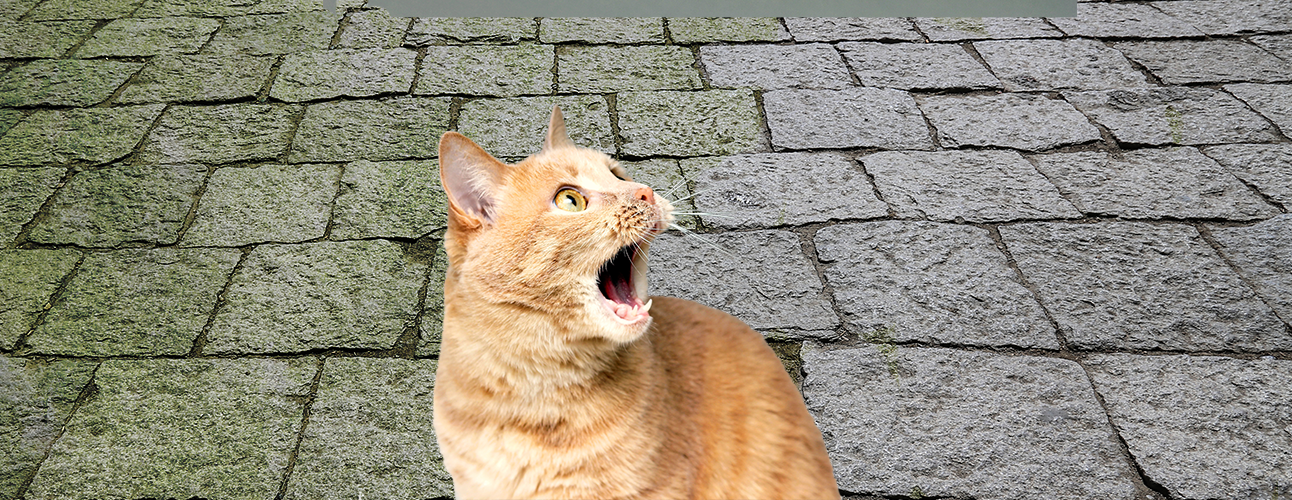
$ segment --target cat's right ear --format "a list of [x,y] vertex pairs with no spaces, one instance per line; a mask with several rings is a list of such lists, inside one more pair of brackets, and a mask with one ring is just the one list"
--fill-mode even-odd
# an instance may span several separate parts
[[466,229],[492,223],[496,216],[500,185],[507,166],[490,155],[468,138],[456,132],[449,131],[442,135],[439,144],[439,158],[441,181],[449,201],[449,218]]
[[542,150],[547,151],[560,148],[575,147],[575,145],[569,138],[561,110],[559,106],[554,106],[549,122],[548,132],[545,138]]

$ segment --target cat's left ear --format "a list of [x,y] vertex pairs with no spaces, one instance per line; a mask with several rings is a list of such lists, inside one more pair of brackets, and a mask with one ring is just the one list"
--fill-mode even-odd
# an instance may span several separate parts
[[472,228],[495,221],[501,183],[507,165],[494,158],[469,139],[459,133],[450,131],[442,136],[439,145],[439,157],[441,180],[450,204],[449,217],[452,222],[464,228]]
[[560,148],[575,147],[575,145],[568,136],[560,106],[554,106],[549,123],[548,132],[542,150],[547,151]]

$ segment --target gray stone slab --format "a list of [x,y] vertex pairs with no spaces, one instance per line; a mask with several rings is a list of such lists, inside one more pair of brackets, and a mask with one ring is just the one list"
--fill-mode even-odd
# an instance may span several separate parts
[[48,362],[0,356],[0,498],[16,499],[23,485],[35,472],[70,415],[76,399],[90,379],[98,363],[81,360],[59,360]]
[[1022,156],[1012,151],[946,151],[942,152],[880,152],[860,159],[886,202],[890,204],[899,218],[923,218],[945,222],[1001,222],[1014,220],[1068,218],[1081,217],[1081,213],[1060,195],[1059,191]]
[[538,38],[545,43],[573,42],[626,44],[641,43],[664,43],[663,18],[653,17],[599,18],[567,18],[542,18],[538,28]]
[[989,39],[1049,38],[1063,37],[1063,33],[1049,25],[1041,18],[1017,18],[987,17],[985,18],[916,18],[915,22],[920,31],[924,33],[931,42]]
[[1286,323],[1292,325],[1292,215],[1284,214],[1248,227],[1210,228],[1211,232],[1223,255],[1236,265],[1241,273],[1262,297]]
[[171,106],[147,138],[140,153],[140,159],[146,162],[161,163],[185,163],[189,162],[220,163],[276,159],[286,152],[292,131],[292,123],[301,112],[301,107],[288,105],[244,103],[210,106]]
[[1292,61],[1292,34],[1284,34],[1282,35],[1269,35],[1251,36],[1247,40],[1274,54],[1285,61]]
[[1082,213],[1135,219],[1194,218],[1241,220],[1265,219],[1278,213],[1277,209],[1263,201],[1222,167],[1193,148],[1127,150],[1116,157],[1104,152],[1079,152],[1036,156],[1037,166]]
[[289,102],[311,101],[339,97],[368,97],[385,94],[406,93],[412,88],[417,52],[404,48],[380,49],[340,49],[289,54],[284,58],[270,92],[270,97]]
[[25,343],[36,354],[79,356],[159,355],[184,355],[189,353],[215,307],[216,299],[241,255],[236,249],[133,249],[88,255],[42,323]]
[[183,246],[223,246],[228,247],[267,242],[299,242],[323,237],[331,214],[332,201],[337,194],[341,168],[336,165],[265,165],[251,168],[222,168],[213,173],[199,203],[191,226],[182,239]]
[[420,320],[419,331],[420,340],[416,351],[418,357],[439,356],[442,339],[443,317],[444,281],[448,263],[448,259],[442,245],[438,245],[434,264],[428,273],[429,279],[426,288],[425,300]]
[[492,96],[514,96],[552,93],[554,80],[553,65],[556,57],[552,45],[523,44],[514,46],[485,45],[447,46],[432,46],[426,48],[426,55],[422,62],[415,94],[458,94]]
[[14,125],[25,117],[26,113],[24,111],[15,109],[0,109],[0,137]]
[[357,161],[346,165],[333,211],[331,239],[363,239],[380,237],[395,238],[418,238],[446,226],[447,200],[440,184],[438,161],[432,160],[382,162]]
[[537,36],[537,22],[532,18],[416,18],[413,23],[406,37],[406,44],[417,46],[462,43],[515,43],[522,40],[534,40]]
[[794,45],[708,45],[700,47],[700,58],[711,85],[720,88],[752,87],[766,89],[799,88],[824,89],[839,89],[853,85],[840,54],[830,44],[798,44]]
[[[650,159],[636,162],[620,162],[634,182],[645,184],[653,189],[657,198],[664,198],[671,202],[674,212],[674,223],[688,229],[698,228],[699,217],[691,214],[696,213],[693,196],[690,187],[691,181],[676,159]],[[689,177],[695,177],[693,172]]]
[[7,247],[17,236],[25,224],[31,221],[41,206],[60,185],[67,171],[61,168],[25,168],[21,169],[0,169],[0,193],[4,193],[0,198],[0,247]]
[[809,259],[803,255],[798,235],[784,231],[754,231],[722,234],[663,234],[650,247],[650,286],[652,295],[672,296],[696,301],[731,314],[757,329],[785,329],[787,337],[802,338],[803,332],[832,329],[840,323],[825,297],[822,286]]
[[405,35],[412,23],[412,19],[392,17],[385,9],[353,11],[338,38],[337,47],[342,48],[390,48],[399,47],[403,42]]
[[4,0],[0,2],[0,19],[11,21],[16,20],[38,4],[41,0]]
[[773,146],[790,149],[874,147],[884,149],[932,149],[933,143],[920,111],[909,94],[901,90],[866,88],[849,88],[836,91],[824,90],[781,90],[767,92],[762,96]]
[[1215,89],[1196,87],[1156,87],[1147,89],[1133,89],[1089,92],[1066,92],[1062,95],[1069,102],[1109,130],[1118,141],[1125,144],[1148,145],[1165,145],[1176,144],[1197,145],[1238,142],[1273,142],[1279,139],[1278,133],[1265,119],[1253,112],[1244,104],[1230,95]]
[[1193,226],[1119,221],[1094,224],[1034,223],[999,227],[1003,240],[1026,279],[1032,284],[1069,343],[1080,349],[1134,349],[1244,351],[1286,350],[1292,347],[1292,338],[1286,334],[1286,326],[1199,236]]
[[889,87],[903,89],[963,89],[1000,88],[1000,81],[962,47],[956,44],[845,42],[836,45],[847,60],[849,66],[862,85],[874,87]]
[[108,56],[138,57],[168,54],[191,54],[197,52],[220,26],[220,20],[186,17],[140,19],[126,18],[113,20],[98,31],[76,51],[75,56],[85,58]]
[[31,250],[0,250],[0,298],[6,306],[0,312],[0,349],[13,350],[19,338],[31,330],[41,312],[45,310],[56,291],[81,258],[81,253],[71,249],[35,249]]
[[1280,498],[1292,494],[1292,481],[1288,477],[1288,410],[1286,404],[1292,397],[1292,363],[1271,358],[1248,360],[1201,356],[1139,356],[1123,354],[1093,355],[1084,362],[1111,418],[1145,476],[1165,488],[1172,498]]
[[581,46],[562,47],[556,51],[558,90],[562,92],[591,93],[606,93],[624,91],[659,90],[688,90],[699,89],[703,87],[693,53],[685,47],[647,45],[643,46]]
[[875,197],[872,187],[865,174],[848,157],[826,153],[767,153],[762,154],[704,158],[683,160],[683,170],[693,178],[697,195],[695,203],[699,212],[709,215],[700,216],[708,228],[764,228],[778,226],[790,226],[841,219],[865,219],[887,216],[888,206]]
[[1224,85],[1224,89],[1240,99],[1274,123],[1283,133],[1284,137],[1292,137],[1292,85],[1242,84]]
[[235,0],[224,0],[201,2],[194,2],[187,0],[145,0],[138,10],[134,12],[133,17],[157,17],[180,16],[205,17],[225,17],[298,12],[324,11],[326,3],[315,0],[261,0],[254,2]]
[[973,498],[981,500],[1033,498],[1062,499],[1126,499],[1135,496],[1134,472],[1117,446],[1116,437],[1081,366],[1070,360],[939,349],[869,347],[828,351],[814,343],[807,343],[802,350],[804,378],[803,392],[808,407],[821,428],[840,488],[851,492],[901,498]]
[[298,245],[263,245],[253,250],[238,273],[233,278],[224,304],[217,313],[204,352],[212,354],[249,354],[292,353],[326,349],[391,349],[404,329],[412,326],[417,315],[418,293],[425,279],[426,265],[412,261],[400,245],[384,240],[365,240],[342,242],[321,242]]
[[201,165],[146,165],[125,165],[104,169],[81,172],[73,176],[51,201],[48,214],[35,225],[28,236],[28,241],[51,244],[70,244],[86,247],[113,247],[129,242],[142,242],[165,245],[176,243],[181,228],[208,169]]
[[922,41],[923,37],[917,32],[909,19],[901,18],[830,18],[788,17],[783,19],[790,33],[796,42],[826,42],[854,40],[909,41],[915,42]]
[[301,425],[303,409],[318,362],[311,358],[283,360],[263,359],[164,359],[104,361],[93,377],[98,392],[77,411],[41,466],[27,493],[28,498],[90,499],[95,498],[273,498],[281,485]]
[[673,43],[684,44],[704,43],[717,41],[730,42],[777,41],[786,41],[791,38],[778,18],[708,18],[683,17],[665,19]]
[[46,0],[37,6],[25,15],[24,19],[29,21],[99,19],[110,19],[127,16],[139,6],[143,0],[108,0],[92,2],[86,2],[75,0]]
[[1286,3],[1276,0],[1193,0],[1157,3],[1153,4],[1165,13],[1191,24],[1209,35],[1226,35],[1269,32],[1286,32],[1292,24],[1292,11]]
[[308,106],[297,130],[289,158],[291,162],[372,160],[376,161],[436,157],[439,136],[448,129],[450,100],[446,98],[414,98],[410,97],[368,101],[340,101],[315,104]]
[[129,155],[163,110],[165,105],[151,105],[124,107],[54,110],[39,110],[13,126],[0,140],[0,165],[44,165],[76,162],[103,164]]
[[155,56],[115,100],[120,103],[187,102],[211,102],[253,99],[270,80],[272,66],[278,60],[276,56],[252,56],[233,54],[229,55],[193,55]]
[[1239,40],[1216,39],[1212,40],[1133,41],[1116,43],[1114,47],[1136,62],[1140,63],[1165,84],[1176,85],[1199,83],[1256,82],[1260,83],[1286,81],[1292,73],[1292,65],[1257,47]]
[[143,63],[123,62],[104,60],[39,60],[10,69],[0,77],[0,106],[31,106],[42,105],[65,106],[88,106],[104,102],[134,74],[143,67]]
[[1101,140],[1099,132],[1083,115],[1066,102],[1038,95],[1009,93],[997,95],[955,95],[929,96],[922,99],[920,107],[936,130],[942,146],[952,148],[971,146],[995,146],[1034,151],[1040,151]]
[[60,57],[77,44],[98,24],[92,20],[82,20],[84,21],[0,23],[0,58],[45,58]]
[[1283,205],[1285,209],[1292,207],[1292,145],[1286,144],[1240,144],[1205,148],[1204,153],[1215,160],[1244,182],[1255,187],[1271,201]]
[[531,97],[472,100],[461,107],[458,130],[496,157],[518,158],[537,153],[541,149],[553,106],[560,105],[570,138],[576,145],[610,153],[614,153],[615,147],[610,124],[609,106],[603,97],[594,95],[589,96]]
[[1203,36],[1203,33],[1188,23],[1164,13],[1150,4],[1129,3],[1090,2],[1092,3],[1077,3],[1077,17],[1052,17],[1047,20],[1069,35],[1100,38],[1167,38]]
[[333,358],[326,361],[294,468],[286,492],[286,499],[345,498],[364,496],[373,498],[413,500],[453,496],[452,478],[444,468],[432,423],[432,405],[437,361],[384,358]]
[[645,157],[662,155],[677,156],[721,155],[753,152],[764,148],[757,106],[751,89],[680,92],[668,91],[619,93],[617,101],[618,124],[623,141],[621,154]]
[[1097,41],[1086,39],[1063,39],[1059,40],[1033,40],[977,41],[972,44],[1008,91],[1072,89],[1107,89],[1148,86],[1144,75],[1133,67],[1121,53]]
[[318,11],[286,14],[237,16],[225,18],[222,27],[204,49],[204,53],[223,54],[242,54],[253,55],[278,54],[327,49],[340,23],[341,15],[330,11]]

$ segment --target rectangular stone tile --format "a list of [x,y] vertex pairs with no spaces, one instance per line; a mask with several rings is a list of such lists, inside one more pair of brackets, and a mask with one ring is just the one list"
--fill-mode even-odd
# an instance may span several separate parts
[[1134,68],[1121,53],[1097,41],[1085,39],[976,41],[973,46],[1009,91],[1070,89],[1107,89],[1148,86],[1145,76]]
[[424,304],[421,314],[420,323],[418,332],[420,337],[415,355],[419,357],[439,356],[442,341],[444,285],[445,277],[448,264],[448,259],[442,244],[436,244],[435,261],[428,273],[428,279]]
[[678,160],[672,159],[650,159],[636,162],[621,162],[620,164],[629,174],[632,181],[644,184],[652,188],[656,196],[670,201],[674,210],[674,223],[688,229],[698,228],[699,217],[694,215],[682,215],[682,213],[694,214],[696,210],[689,181]]
[[891,341],[985,346],[1059,349],[1056,335],[1043,310],[1007,264],[1005,255],[999,251],[986,229],[969,226],[905,221],[878,222],[829,226],[818,231],[815,238],[819,260],[829,265],[824,273],[833,290],[835,302],[851,331],[862,337],[888,337]]
[[1292,137],[1292,85],[1239,84],[1225,85],[1224,89],[1245,102],[1272,122],[1280,129],[1285,137]]
[[75,57],[88,58],[107,56],[151,56],[167,54],[191,54],[197,52],[220,26],[220,20],[188,17],[168,17],[143,19],[127,18],[113,20],[98,31],[77,50]]
[[343,28],[337,44],[338,48],[394,48],[402,45],[405,34],[412,23],[412,19],[392,17],[384,8],[374,10],[364,10],[351,13],[347,23]]
[[850,40],[923,41],[923,37],[915,30],[911,21],[904,18],[826,18],[788,17],[783,19],[795,42],[828,42]]
[[608,102],[602,96],[590,96],[530,97],[473,100],[461,105],[458,130],[496,157],[521,158],[539,152],[543,143],[553,106],[559,105],[562,110],[569,135],[574,144],[612,154],[615,148],[611,127]]
[[163,110],[164,104],[124,107],[56,110],[40,110],[22,120],[0,138],[0,165],[41,165],[79,162],[103,164],[129,155]]
[[952,89],[1000,88],[1000,81],[960,46],[955,44],[844,42],[837,45],[862,85],[874,87],[887,87],[903,89]]
[[415,46],[436,45],[462,43],[515,43],[522,40],[535,40],[537,36],[537,22],[532,18],[416,18],[406,37],[406,43]]
[[1252,36],[1247,39],[1249,41],[1272,53],[1286,61],[1292,61],[1292,33],[1289,34]]
[[1283,205],[1285,209],[1292,207],[1292,144],[1239,144],[1205,148],[1203,153],[1215,160],[1244,182],[1253,186],[1271,201]]
[[1017,18],[988,17],[984,18],[915,18],[915,24],[932,42],[989,39],[1052,38],[1062,37],[1063,33],[1047,24],[1044,19],[1034,18]]
[[1069,360],[940,349],[877,347],[831,350],[809,342],[802,348],[804,378],[803,393],[808,407],[821,428],[840,488],[850,492],[894,498],[973,498],[983,500],[1035,498],[1080,500],[1093,499],[1127,499],[1135,496],[1134,471],[1120,452],[1116,437],[1081,366]]
[[47,58],[60,57],[84,38],[97,25],[96,21],[90,20],[83,21],[0,23],[0,58]]
[[1199,83],[1255,82],[1271,82],[1286,81],[1292,72],[1292,63],[1285,62],[1257,47],[1239,40],[1211,40],[1133,41],[1115,43],[1114,47],[1136,62],[1140,63],[1165,84],[1176,85]]
[[24,16],[25,20],[34,21],[57,20],[104,19],[110,19],[127,16],[139,6],[143,0],[105,0],[89,2],[74,0],[45,0]]
[[700,60],[712,86],[720,88],[752,87],[766,89],[797,88],[836,89],[852,86],[848,72],[838,52],[829,44],[800,44],[796,45],[708,45],[700,47]]
[[1292,397],[1292,363],[1271,358],[1247,360],[1202,356],[1139,356],[1123,354],[1106,354],[1089,357],[1085,363],[1112,421],[1145,476],[1163,487],[1172,498],[1281,498],[1292,494],[1292,483],[1287,474],[1288,411],[1286,404]]
[[480,45],[454,46],[428,46],[420,70],[415,94],[457,94],[495,96],[514,96],[552,93],[554,80],[553,67],[556,55],[551,45],[522,44],[514,46]]
[[620,153],[643,157],[663,155],[680,156],[721,155],[752,152],[763,149],[764,140],[760,128],[756,102],[752,91],[747,89],[695,92],[675,92],[669,91],[620,93],[617,100],[618,121],[623,144]]
[[887,216],[888,206],[876,198],[866,175],[848,157],[826,153],[766,153],[761,154],[703,158],[682,160],[683,169],[694,179],[697,195],[695,202],[699,212],[713,215],[701,216],[706,226],[713,228],[757,228],[825,222],[834,219],[864,219]]
[[321,242],[296,245],[263,245],[254,249],[232,281],[224,304],[217,313],[204,352],[212,354],[292,353],[326,349],[391,349],[404,329],[412,325],[417,313],[418,293],[425,279],[426,265],[412,261],[400,245],[383,239],[342,242]]
[[308,106],[297,130],[289,158],[292,163],[316,161],[350,161],[364,159],[373,161],[418,158],[432,158],[437,154],[438,138],[448,128],[450,99],[444,98],[410,98],[385,99],[377,101],[344,101],[321,103]]
[[1104,152],[1084,152],[1044,155],[1035,157],[1038,168],[1084,213],[1137,219],[1194,218],[1241,220],[1263,219],[1278,213],[1277,209],[1267,204],[1223,168],[1193,148],[1127,150],[1116,157]]
[[182,246],[223,246],[228,247],[267,242],[299,242],[323,237],[328,224],[333,200],[337,193],[341,167],[334,165],[265,165],[251,168],[222,168],[213,173],[198,205],[194,219],[182,240]]
[[1006,93],[998,95],[936,95],[923,98],[919,105],[937,132],[942,147],[955,148],[970,146],[995,146],[1034,151],[1040,151],[1101,140],[1099,132],[1083,115],[1066,102],[1039,95]]
[[568,18],[543,18],[539,24],[538,33],[539,40],[545,43],[574,42],[626,44],[639,43],[664,43],[663,19],[656,17],[605,18]]
[[223,25],[204,50],[205,53],[220,54],[242,54],[251,55],[280,54],[327,49],[339,25],[342,15],[329,11],[318,11],[286,14],[237,16],[224,19]]
[[915,102],[907,92],[893,89],[848,88],[840,90],[782,90],[766,92],[762,97],[773,146],[791,149],[874,147],[884,149],[932,149],[933,145],[923,118]]
[[44,249],[22,250],[0,250],[0,302],[6,305],[0,312],[0,349],[12,350],[21,336],[31,330],[37,319],[67,275],[71,272],[81,258],[81,253],[71,249]]
[[312,358],[287,360],[267,359],[166,359],[105,361],[93,377],[98,392],[78,410],[40,468],[27,494],[28,498],[90,499],[95,498],[269,498],[277,494],[301,425],[303,408],[318,361]]
[[679,44],[690,44],[720,41],[727,42],[786,41],[790,39],[789,35],[778,18],[711,18],[682,17],[665,19],[672,41]]
[[1149,4],[1128,3],[1092,2],[1090,3],[1077,3],[1077,17],[1058,17],[1048,18],[1049,22],[1071,36],[1103,38],[1167,38],[1203,36],[1203,33],[1188,23],[1166,14]]
[[25,224],[31,220],[42,205],[61,184],[68,170],[61,168],[25,168],[21,169],[0,169],[0,193],[5,193],[0,198],[0,247],[7,247],[17,236]]
[[1263,298],[1287,324],[1292,325],[1292,215],[1284,214],[1248,227],[1211,228],[1210,232],[1219,244],[1221,253],[1237,266],[1240,272]]
[[193,2],[189,0],[145,0],[138,10],[134,12],[133,17],[157,17],[180,16],[207,17],[224,17],[297,12],[324,11],[324,3],[317,0],[259,0],[252,2],[244,0],[208,0],[200,2]]
[[1194,227],[1178,224],[1155,224],[1117,221],[1094,224],[1034,223],[1000,226],[1002,238],[1025,278],[1032,284],[1069,343],[1080,349],[1134,349],[1242,351],[1286,350],[1292,347],[1292,339],[1286,335],[1286,326],[1199,236]]
[[18,358],[11,358],[0,355],[0,498],[16,499],[23,485],[35,472],[70,415],[76,399],[92,376],[96,362],[80,360],[59,360],[47,362]]
[[368,97],[385,94],[410,92],[413,82],[417,52],[404,48],[389,49],[340,49],[289,54],[284,58],[270,92],[270,97],[289,102],[311,101],[339,97]]
[[439,229],[446,228],[447,200],[440,183],[438,162],[434,160],[379,162],[360,161],[347,164],[341,180],[341,186],[333,211],[331,239],[363,239],[379,237],[396,238],[418,238]]
[[433,360],[411,360],[387,358],[333,358],[326,361],[293,472],[286,491],[286,499],[345,498],[358,497],[413,500],[453,496],[452,479],[444,467],[432,423],[432,404],[437,362]]
[[10,69],[0,76],[0,106],[33,106],[42,105],[65,106],[89,106],[104,102],[134,74],[143,67],[143,63],[123,62],[104,60],[39,60]]
[[591,93],[603,93],[639,90],[685,90],[702,88],[703,84],[696,68],[694,55],[684,46],[580,46],[562,47],[556,51],[558,90],[562,92]]
[[187,102],[209,102],[243,100],[255,97],[268,82],[277,56],[250,56],[234,54],[230,55],[183,55],[154,57],[115,100],[120,103]]
[[301,106],[245,103],[211,106],[172,106],[149,135],[139,156],[144,162],[161,163],[184,163],[188,162],[223,163],[242,161],[276,159],[287,150],[292,130],[292,122],[301,111]]
[[1156,7],[1168,14],[1191,24],[1209,35],[1228,35],[1244,33],[1286,32],[1292,24],[1292,9],[1284,2],[1277,0],[1194,0],[1154,3]]
[[1159,145],[1180,144],[1195,145],[1240,142],[1273,142],[1279,139],[1277,131],[1264,119],[1250,110],[1240,101],[1221,91],[1199,87],[1157,87],[1148,89],[1134,89],[1088,92],[1066,92],[1062,95],[1069,102],[1108,129],[1120,143],[1140,145]]
[[173,244],[177,241],[180,228],[194,202],[194,198],[205,177],[207,167],[200,165],[146,165],[125,165],[76,173],[55,196],[49,208],[49,214],[35,225],[28,236],[28,241],[51,244],[70,244],[86,247],[114,247],[129,242],[142,242],[165,245]]

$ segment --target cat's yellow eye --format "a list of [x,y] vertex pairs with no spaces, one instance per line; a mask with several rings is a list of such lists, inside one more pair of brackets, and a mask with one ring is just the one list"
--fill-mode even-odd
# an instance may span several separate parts
[[564,188],[558,191],[553,201],[557,207],[563,210],[571,212],[579,212],[586,209],[586,200],[577,190],[570,188]]

